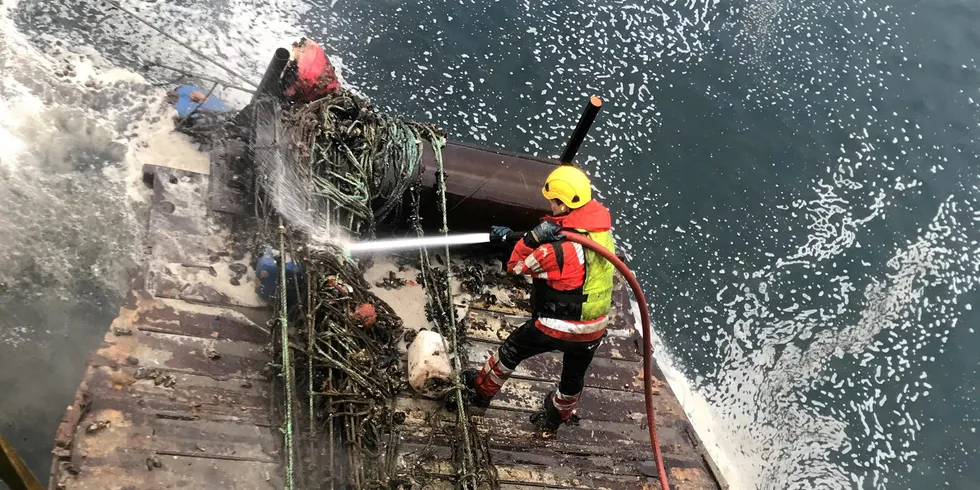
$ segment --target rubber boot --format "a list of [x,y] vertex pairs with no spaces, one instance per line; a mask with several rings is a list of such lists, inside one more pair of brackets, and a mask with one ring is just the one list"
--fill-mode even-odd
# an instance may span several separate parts
[[466,369],[462,374],[465,387],[471,392],[470,401],[470,405],[477,408],[489,408],[492,398],[484,396],[477,388],[476,381],[480,371],[470,368],[472,369]]
[[537,428],[540,438],[547,439],[553,437],[563,422],[561,415],[554,403],[555,391],[551,391],[546,396],[544,403],[544,410],[530,415],[530,422]]

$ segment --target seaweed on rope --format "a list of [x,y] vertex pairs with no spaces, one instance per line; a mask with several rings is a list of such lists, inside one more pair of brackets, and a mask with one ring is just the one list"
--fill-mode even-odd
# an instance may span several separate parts
[[[359,237],[373,237],[380,223],[407,223],[421,236],[419,213],[423,150],[429,146],[441,168],[437,180],[445,234],[445,178],[442,172],[441,150],[445,143],[444,134],[433,126],[377,112],[367,100],[345,90],[308,104],[270,111],[276,119],[272,153],[263,153],[256,189],[256,207],[268,243],[279,243],[280,264],[287,260],[299,265],[290,276],[284,273],[279,281],[281,319],[276,324],[273,347],[279,360],[284,440],[289,488],[369,489],[424,488],[435,478],[448,475],[430,475],[417,463],[432,457],[424,448],[398,463],[399,417],[394,408],[396,397],[407,385],[397,341],[403,337],[403,323],[394,310],[375,295],[363,277],[363,264],[355,263],[333,244],[312,241],[312,227]],[[425,250],[418,255],[427,297],[426,314],[446,340],[448,352],[453,354],[454,382],[450,398],[458,409],[454,427],[431,426],[430,438],[441,437],[451,445],[456,489],[499,488],[485,436],[478,434],[462,400],[459,319],[454,317],[448,249],[446,267],[433,267]],[[276,204],[282,204],[284,177],[291,177],[290,205],[312,215],[302,224],[289,222]],[[354,318],[355,309],[366,302],[374,307],[378,321],[367,329]]]

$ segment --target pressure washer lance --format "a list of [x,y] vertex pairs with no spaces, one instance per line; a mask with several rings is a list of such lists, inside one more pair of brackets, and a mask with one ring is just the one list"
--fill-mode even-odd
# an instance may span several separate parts
[[[469,245],[491,243],[493,239],[490,233],[472,233],[464,234],[404,238],[357,242],[345,245],[345,249],[352,255],[362,253],[415,249],[439,246],[447,246]],[[508,235],[507,240],[519,238],[522,234],[512,233]]]
[[[658,476],[662,490],[670,490],[661,452],[656,426],[653,399],[653,380],[651,369],[653,365],[652,352],[652,331],[648,306],[638,281],[622,260],[610,251],[591,239],[578,233],[566,232],[565,239],[583,246],[597,253],[614,265],[626,280],[633,292],[639,306],[642,334],[644,340],[643,351],[644,364],[643,369],[644,392],[647,420],[647,426],[658,471]],[[470,234],[451,235],[359,242],[347,246],[347,251],[352,254],[361,252],[386,251],[435,246],[484,244],[492,242],[490,233],[474,233]],[[503,240],[514,241],[524,234],[511,232]]]

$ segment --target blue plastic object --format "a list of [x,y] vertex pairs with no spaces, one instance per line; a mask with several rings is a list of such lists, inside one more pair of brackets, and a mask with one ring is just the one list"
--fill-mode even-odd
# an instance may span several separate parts
[[[197,107],[198,103],[191,100],[190,94],[195,91],[201,92],[206,95],[208,91],[192,85],[182,85],[174,89],[178,95],[178,100],[174,105],[179,117],[184,118],[193,111]],[[230,109],[219,99],[212,94],[197,110],[198,113],[203,112],[225,112]],[[199,114],[195,113],[191,118],[196,118]]]
[[273,256],[271,247],[266,246],[263,254],[257,260],[255,267],[257,282],[255,290],[256,294],[265,299],[270,300],[275,297],[277,288],[278,274],[278,264]]
[[[269,302],[276,297],[279,278],[279,266],[270,246],[266,246],[262,255],[257,259],[255,267],[257,282],[255,290],[256,294]],[[287,285],[292,286],[287,288],[290,297],[296,293],[296,286],[302,284],[303,278],[301,267],[295,261],[291,261],[286,264]],[[289,298],[291,303],[293,298]]]

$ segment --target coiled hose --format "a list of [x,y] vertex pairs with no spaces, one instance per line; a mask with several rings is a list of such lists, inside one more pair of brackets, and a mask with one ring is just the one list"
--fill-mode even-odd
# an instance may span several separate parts
[[613,264],[626,280],[633,292],[639,305],[642,327],[644,364],[643,368],[644,390],[648,428],[652,447],[656,462],[660,485],[663,490],[669,490],[669,485],[661,453],[656,427],[653,400],[653,380],[651,371],[652,363],[652,333],[648,308],[644,295],[636,278],[623,262],[613,253],[598,243],[583,235],[566,232],[565,239],[571,242],[577,243],[595,252]]

